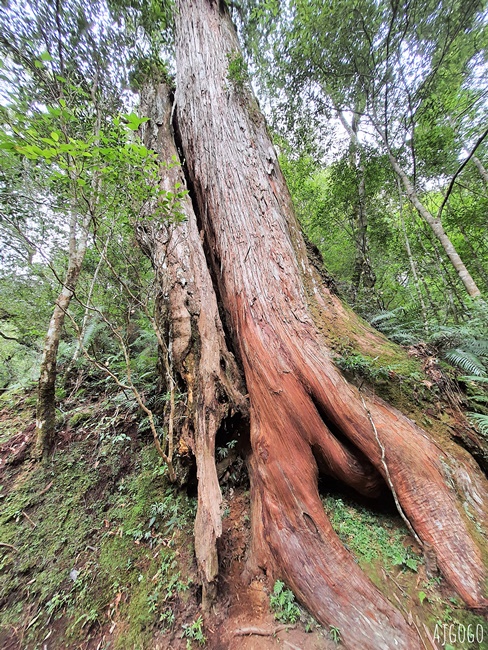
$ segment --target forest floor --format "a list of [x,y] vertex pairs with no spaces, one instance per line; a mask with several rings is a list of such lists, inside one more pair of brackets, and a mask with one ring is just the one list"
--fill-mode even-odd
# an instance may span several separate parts
[[[231,470],[224,478],[223,533],[219,547],[221,568],[218,601],[210,615],[201,615],[192,537],[196,500],[192,480],[188,489],[179,490],[167,483],[165,472],[132,403],[122,394],[101,397],[85,394],[64,401],[58,424],[59,441],[51,464],[44,466],[31,462],[29,454],[33,439],[35,392],[17,390],[0,395],[0,648],[7,650],[116,649],[176,650],[203,647],[212,650],[297,650],[326,650],[341,647],[341,629],[321,627],[295,602],[293,595],[280,581],[273,584],[263,574],[249,584],[242,579],[249,542],[249,491],[245,480],[233,484]],[[426,648],[488,649],[488,626],[484,620],[467,611],[433,568],[428,566],[390,501],[362,503],[330,482],[320,484],[324,506],[338,534],[376,585],[419,631]]]

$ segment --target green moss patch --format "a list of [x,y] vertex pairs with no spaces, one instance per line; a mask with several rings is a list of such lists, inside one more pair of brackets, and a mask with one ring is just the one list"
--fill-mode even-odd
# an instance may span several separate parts
[[152,648],[155,633],[182,634],[181,620],[186,601],[195,597],[192,532],[196,504],[194,499],[168,485],[165,469],[152,445],[141,444],[128,429],[115,428],[110,435],[103,431],[93,433],[89,417],[76,417],[95,413],[100,421],[104,414],[93,407],[69,413],[69,444],[58,450],[50,466],[25,463],[19,468],[3,467],[0,496],[0,647],[16,642],[22,649],[39,648],[46,642],[49,648],[77,647],[78,643],[107,638],[111,648]]
[[412,620],[430,648],[429,636],[441,646],[446,632],[446,648],[450,646],[456,650],[486,650],[488,646],[488,626],[485,619],[468,610],[439,574],[429,575],[422,553],[415,545],[399,515],[393,512],[379,511],[360,504],[348,496],[325,493],[322,498],[325,510],[335,531],[361,567],[378,588],[402,613],[407,620]]

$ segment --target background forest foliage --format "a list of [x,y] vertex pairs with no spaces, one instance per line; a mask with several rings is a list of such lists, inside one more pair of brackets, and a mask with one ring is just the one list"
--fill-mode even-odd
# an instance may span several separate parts
[[[470,296],[438,238],[420,213],[413,196],[441,225],[483,297],[488,288],[488,187],[486,131],[486,8],[480,1],[379,4],[365,0],[258,2],[233,3],[233,13],[247,45],[245,56],[229,63],[229,80],[238,63],[242,83],[249,83],[248,64],[265,106],[300,221],[308,237],[317,245],[341,295],[365,318],[401,345],[426,342],[434,353],[461,369],[464,376],[486,377],[488,346],[486,302]],[[63,328],[58,357],[60,371],[106,383],[127,376],[126,348],[134,364],[134,382],[149,382],[147,361],[156,354],[156,340],[150,320],[155,298],[150,264],[134,243],[134,227],[151,212],[157,218],[178,220],[178,190],[165,196],[157,187],[155,160],[138,141],[135,93],[148,74],[166,74],[165,56],[171,66],[170,8],[163,3],[91,3],[88,7],[71,0],[54,8],[48,3],[34,3],[30,13],[13,1],[2,15],[2,66],[0,208],[1,247],[0,284],[0,389],[35,383],[48,322],[70,265],[70,256],[86,242],[78,283]],[[476,379],[479,393],[483,398],[483,382]]]
[[[179,538],[190,536],[196,500],[169,487],[154,450],[148,444],[137,459],[129,458],[137,436],[165,443],[164,419],[174,397],[164,376],[164,345],[155,312],[165,297],[165,287],[157,286],[151,264],[134,235],[151,220],[168,226],[181,220],[182,186],[163,192],[158,181],[161,170],[154,154],[143,146],[139,133],[145,117],[138,115],[138,94],[148,77],[172,81],[171,2],[115,0],[93,2],[32,0],[28,3],[5,2],[0,18],[0,389],[2,404],[22,408],[30,423],[34,418],[32,392],[38,380],[48,327],[63,291],[69,293],[56,354],[56,427],[78,432],[80,447],[58,452],[56,469],[34,473],[9,502],[0,521],[3,542],[13,547],[23,538],[33,549],[10,572],[0,585],[1,597],[12,604],[7,617],[12,625],[22,618],[22,599],[32,598],[44,608],[32,630],[64,612],[72,619],[67,633],[76,635],[106,614],[109,593],[109,618],[121,607],[133,625],[127,647],[152,638],[152,625],[172,626],[179,597],[185,605],[188,591],[194,591],[191,551],[177,561]],[[252,83],[264,108],[300,222],[308,239],[317,247],[342,299],[389,338],[440,367],[480,434],[488,440],[488,146],[487,5],[477,0],[375,2],[371,0],[239,0],[228,3],[246,49],[229,58],[228,82],[238,90]],[[370,382],[420,384],[419,394],[429,388],[415,365],[401,370],[337,345],[337,366]],[[53,481],[76,491],[71,500],[47,491],[46,538],[39,537],[22,514],[29,506],[43,519],[43,489]],[[50,555],[69,565],[75,550],[86,564],[80,580],[63,577]],[[98,566],[84,546],[93,533],[91,521],[104,528]],[[342,504],[339,516],[344,536],[362,519]],[[469,290],[446,248],[446,240],[463,264],[479,294]],[[202,642],[201,617],[183,628],[187,644]],[[296,619],[300,615],[291,593],[279,582],[273,597],[285,600]],[[0,444],[28,423],[21,417],[0,430]],[[221,440],[217,460],[235,459],[234,440]],[[147,559],[141,543],[164,548],[162,564]],[[23,575],[36,569],[41,577],[25,597]],[[76,538],[69,549],[51,533],[63,527]],[[104,483],[115,487],[107,506],[98,499]],[[81,528],[74,514],[79,507],[91,510]],[[376,527],[361,547],[370,551]],[[96,439],[96,465],[91,464],[92,440]],[[25,526],[13,537],[11,522]],[[45,547],[50,551],[38,566],[38,556]],[[155,582],[142,579],[144,571],[158,578]],[[113,562],[116,556],[125,559],[123,568]],[[383,548],[395,548],[388,537]]]

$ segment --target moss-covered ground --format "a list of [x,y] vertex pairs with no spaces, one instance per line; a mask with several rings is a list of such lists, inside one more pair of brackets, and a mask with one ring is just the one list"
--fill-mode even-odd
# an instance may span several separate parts
[[[59,419],[59,443],[49,465],[34,464],[28,457],[32,441],[35,395],[22,391],[0,395],[0,648],[11,650],[59,650],[63,649],[104,650],[183,650],[205,646],[213,649],[264,650],[289,645],[307,650],[340,647],[341,629],[323,629],[296,605],[292,593],[281,583],[270,584],[263,578],[245,584],[242,579],[249,539],[249,493],[244,486],[224,486],[223,535],[220,546],[221,568],[220,599],[213,614],[202,618],[193,551],[193,523],[197,501],[190,494],[171,486],[152,443],[137,426],[138,414],[122,397],[65,401]],[[487,650],[488,626],[485,620],[467,610],[438,574],[431,572],[391,502],[362,502],[325,480],[320,484],[324,507],[338,535],[370,578],[419,630],[426,646],[459,650]],[[354,357],[345,371],[396,384],[400,381],[372,360]],[[233,630],[256,626],[272,630],[283,621],[295,627],[267,636],[235,637]]]
[[0,515],[0,648],[132,648],[177,647],[179,638],[186,632],[183,625],[196,619],[196,592],[192,544],[192,530],[196,499],[169,486],[161,463],[151,443],[140,438],[129,414],[114,410],[108,404],[95,404],[88,410],[73,410],[58,433],[62,441],[49,465],[34,464],[24,457],[20,463],[8,450],[8,441],[30,426],[33,417],[31,396],[2,395],[2,424],[0,431],[4,444],[1,470]]

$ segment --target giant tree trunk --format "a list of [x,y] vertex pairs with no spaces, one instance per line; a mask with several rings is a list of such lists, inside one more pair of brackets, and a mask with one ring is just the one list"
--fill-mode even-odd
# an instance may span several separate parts
[[[251,484],[253,541],[250,568],[264,567],[273,578],[282,577],[320,622],[339,627],[345,646],[365,650],[399,648],[411,650],[422,647],[416,633],[364,575],[336,535],[324,513],[317,489],[318,471],[335,478],[369,496],[390,488],[401,513],[426,547],[434,549],[440,569],[470,607],[487,607],[484,591],[485,572],[479,548],[471,536],[462,505],[472,504],[471,516],[482,518],[486,484],[459,455],[456,463],[414,423],[370,393],[348,384],[333,364],[325,336],[346,326],[362,344],[378,350],[386,343],[351,314],[329,292],[316,268],[311,264],[262,115],[249,89],[228,74],[229,61],[239,55],[237,37],[223,3],[207,0],[177,0],[177,112],[180,135],[213,277],[244,372],[250,403],[252,453],[249,460]],[[463,480],[469,469],[471,481]]]
[[[181,205],[186,219],[182,223],[163,225],[149,221],[137,231],[137,238],[155,267],[159,291],[157,314],[158,328],[164,333],[166,349],[162,352],[169,357],[173,377],[169,380],[177,383],[179,391],[186,394],[185,409],[179,416],[184,423],[180,443],[191,447],[196,460],[198,484],[198,504],[195,525],[195,550],[202,587],[204,609],[209,607],[215,597],[218,572],[217,539],[221,536],[221,495],[215,463],[215,439],[222,422],[237,413],[245,415],[247,408],[242,379],[234,358],[228,349],[218,309],[217,300],[206,261],[191,201],[188,196]],[[168,191],[173,191],[177,182],[184,185],[185,180],[180,167],[173,162],[178,158],[171,127],[172,104],[168,86],[162,82],[146,85],[141,95],[141,113],[150,118],[143,130],[145,144],[157,152],[162,162],[162,186]]]

